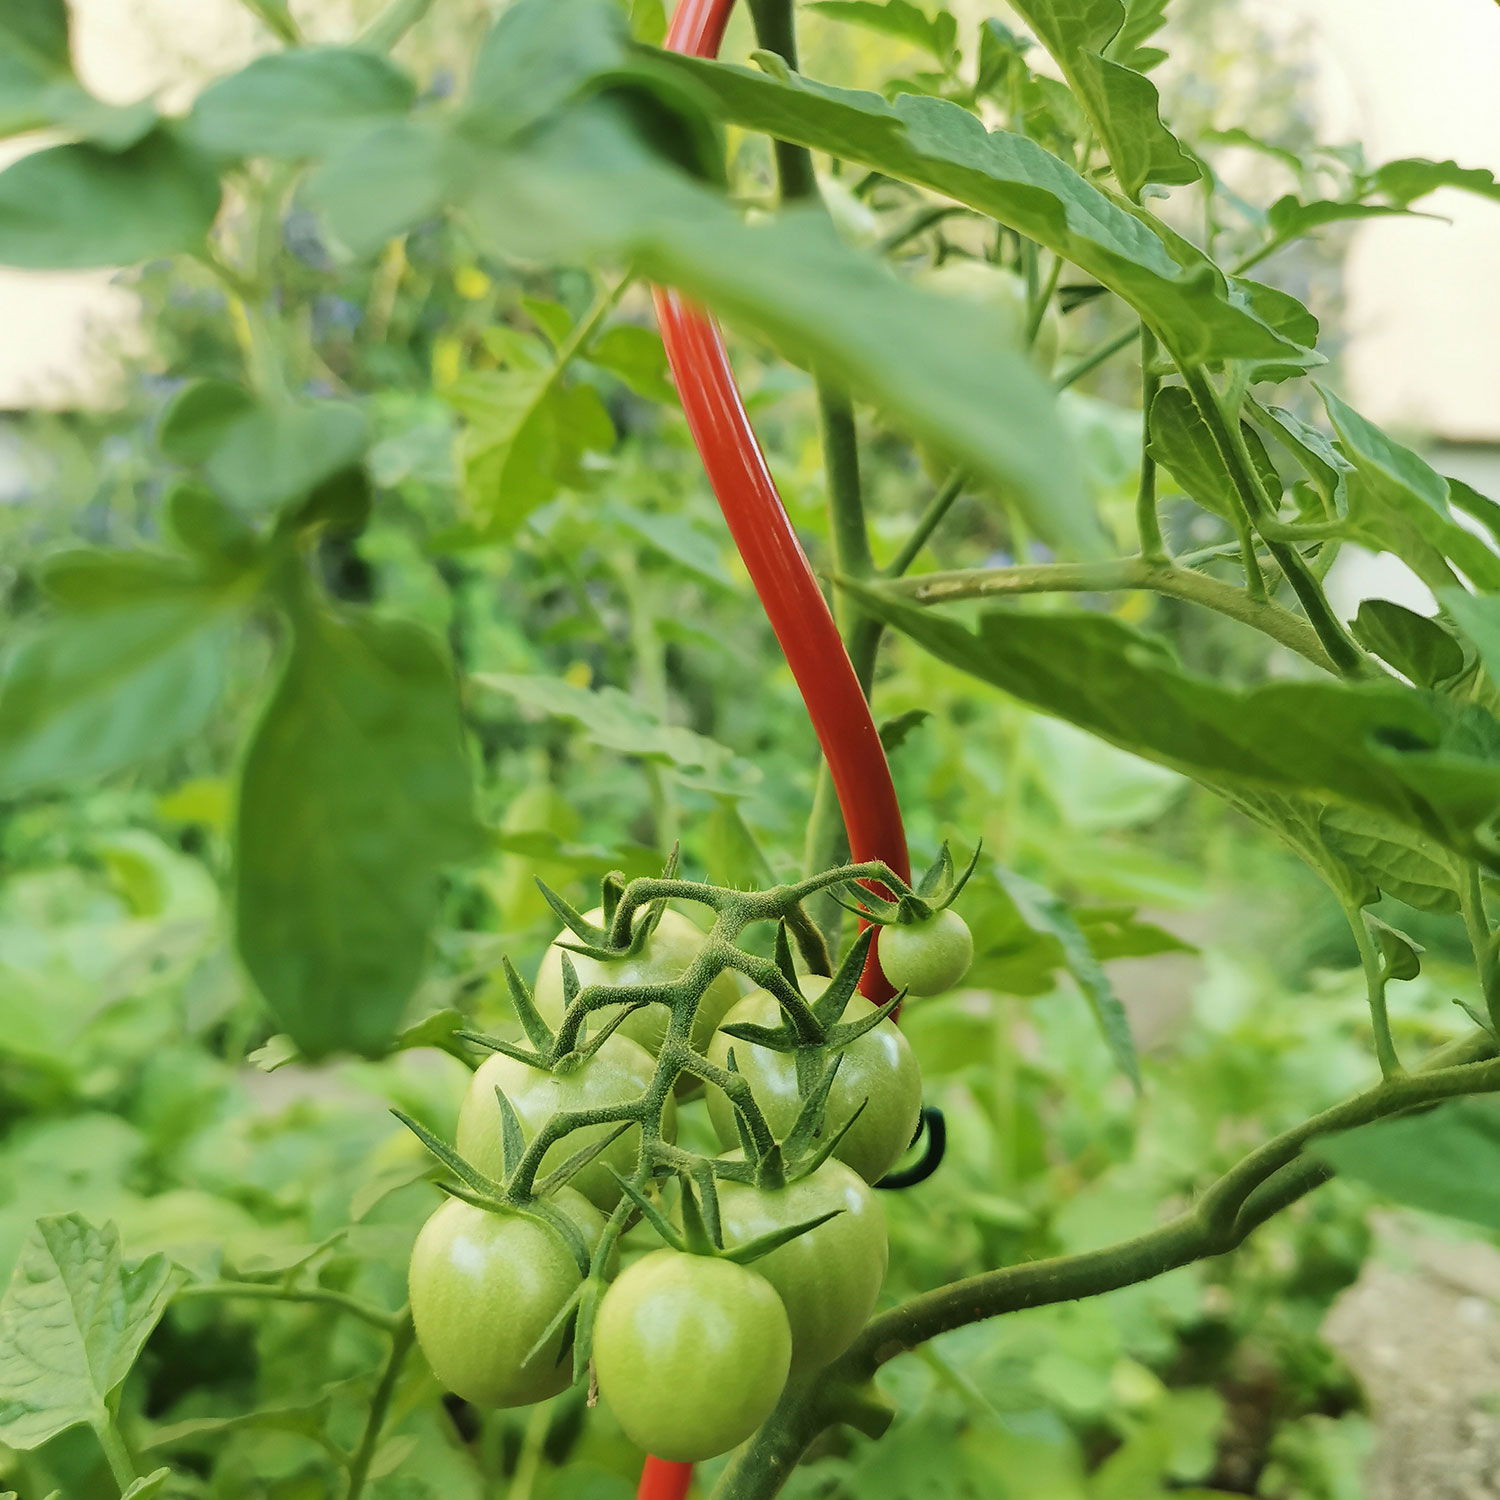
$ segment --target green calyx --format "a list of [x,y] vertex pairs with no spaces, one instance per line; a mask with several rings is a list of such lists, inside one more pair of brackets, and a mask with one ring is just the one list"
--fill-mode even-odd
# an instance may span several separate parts
[[913,888],[899,889],[894,900],[886,900],[864,887],[855,903],[840,902],[848,909],[875,926],[910,925],[925,921],[953,904],[974,872],[981,854],[982,843],[977,843],[969,861],[961,872],[956,872],[949,845],[945,840],[933,863],[924,871]]
[[681,1172],[680,1229],[661,1209],[659,1205],[627,1179],[618,1177],[623,1190],[667,1246],[681,1252],[726,1260],[745,1267],[844,1212],[839,1209],[771,1231],[728,1249],[724,1245],[718,1197],[712,1171],[685,1170]]

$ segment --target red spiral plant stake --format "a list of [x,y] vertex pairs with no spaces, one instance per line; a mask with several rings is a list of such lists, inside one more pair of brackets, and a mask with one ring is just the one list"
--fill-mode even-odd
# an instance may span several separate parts
[[[832,616],[784,508],[736,386],[723,341],[713,321],[671,291],[657,291],[655,300],[665,349],[689,426],[730,531],[797,682],[830,771],[855,861],[882,860],[904,879],[910,875],[904,828],[885,754],[867,703]],[[668,49],[703,57],[716,56],[735,0],[680,0],[665,41]],[[637,1500],[684,1500],[692,1481],[693,1465],[647,1458]],[[872,946],[861,984],[862,993],[878,1004],[891,995]]]

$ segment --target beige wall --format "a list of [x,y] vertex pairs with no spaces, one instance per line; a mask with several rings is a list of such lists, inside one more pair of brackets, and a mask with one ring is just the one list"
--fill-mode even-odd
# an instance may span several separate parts
[[[1420,206],[1452,223],[1407,219],[1370,220],[1355,230],[1348,268],[1350,332],[1349,377],[1354,396],[1378,420],[1458,441],[1500,441],[1500,203],[1446,190]],[[1500,4],[1481,0],[1277,0],[1298,9],[1311,28],[1330,139],[1358,138],[1371,161],[1418,155],[1500,172]]]
[[[118,349],[139,344],[131,292],[113,284],[112,273],[42,273],[0,269],[0,409],[32,405],[60,407],[108,402],[114,388]],[[258,27],[235,0],[72,0],[76,62],[86,85],[112,102],[126,102],[154,94],[168,110],[183,107],[204,78],[253,55]],[[0,162],[40,143],[0,146]]]

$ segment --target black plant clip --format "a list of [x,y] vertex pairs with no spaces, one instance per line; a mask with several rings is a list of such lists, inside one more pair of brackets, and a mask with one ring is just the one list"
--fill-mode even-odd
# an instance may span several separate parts
[[926,1143],[922,1156],[908,1167],[889,1173],[874,1185],[881,1190],[897,1190],[911,1187],[924,1181],[933,1175],[940,1165],[946,1153],[947,1138],[946,1121],[942,1111],[938,1106],[924,1105],[921,1110],[918,1125],[912,1141],[913,1146],[925,1135]]

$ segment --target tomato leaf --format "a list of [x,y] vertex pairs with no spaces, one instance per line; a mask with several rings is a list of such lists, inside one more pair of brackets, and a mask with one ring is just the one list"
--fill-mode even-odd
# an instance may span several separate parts
[[1340,1175],[1358,1181],[1396,1202],[1492,1229],[1500,1228],[1500,1107],[1491,1099],[1463,1099],[1410,1118],[1381,1121],[1312,1145],[1312,1153],[1330,1163]]
[[942,65],[951,65],[955,60],[957,25],[955,17],[944,9],[931,17],[909,0],[825,0],[813,0],[806,8],[817,13],[864,27],[909,43],[928,52]]
[[278,1021],[310,1059],[344,1048],[376,1055],[388,1048],[425,963],[430,932],[440,906],[442,869],[477,852],[480,845],[456,690],[446,655],[435,638],[418,627],[361,615],[335,616],[305,602],[296,609],[292,641],[278,686],[255,734],[243,769],[237,824],[235,907],[239,952]]
[[535,712],[568,719],[586,729],[594,745],[617,752],[666,762],[677,768],[690,784],[725,794],[744,795],[759,776],[755,768],[721,744],[686,728],[663,724],[636,698],[616,688],[585,689],[548,677],[511,674],[475,674],[470,680],[474,685],[508,695],[520,705]]
[[1461,875],[1450,853],[1440,844],[1412,828],[1369,809],[1329,806],[1320,813],[1320,833],[1334,851],[1386,893],[1418,909],[1436,912],[1451,912],[1459,910],[1458,885]]
[[1456,679],[1466,670],[1468,663],[1463,647],[1440,623],[1388,600],[1368,599],[1361,602],[1351,629],[1360,643],[1417,685],[1432,688]]
[[1129,1020],[1100,961],[1083,930],[1060,897],[1045,888],[1005,868],[995,866],[996,880],[1026,926],[1032,931],[1055,939],[1061,951],[1064,966],[1082,993],[1114,1061],[1139,1092],[1141,1085],[1139,1062]]
[[164,414],[157,438],[165,454],[197,470],[217,492],[249,514],[264,513],[305,497],[325,481],[359,461],[369,443],[369,426],[361,409],[349,403],[332,401],[271,401],[259,399],[235,384],[208,378],[183,388]]
[[1328,390],[1318,387],[1328,414],[1354,471],[1349,477],[1349,535],[1375,549],[1395,552],[1435,589],[1452,581],[1441,560],[1450,561],[1477,586],[1486,591],[1500,590],[1500,555],[1453,516],[1448,482],[1418,455],[1394,440]]
[[204,152],[223,157],[321,158],[381,127],[404,119],[415,101],[416,89],[410,78],[385,57],[365,48],[318,47],[290,49],[260,57],[238,72],[216,81],[200,94],[184,124],[185,134]]
[[1229,281],[1201,251],[1160,224],[1140,218],[1028,138],[1002,131],[987,131],[968,110],[946,100],[908,96],[888,102],[873,93],[835,88],[794,74],[772,77],[735,65],[672,56],[662,62],[678,69],[708,92],[721,119],[909,181],[974,208],[1043,245],[1097,279],[1134,307],[1182,357],[1190,359],[1285,359],[1302,364],[1319,362],[1232,297]]
[[1147,183],[1185,184],[1197,181],[1201,170],[1161,121],[1159,96],[1154,83],[1106,54],[1126,24],[1126,7],[1118,0],[1079,0],[1064,5],[1052,0],[1012,0],[1013,4],[1059,65],[1098,135],[1123,190],[1134,200]]
[[1149,454],[1178,481],[1187,497],[1204,509],[1230,521],[1243,514],[1243,505],[1207,426],[1187,389],[1181,386],[1169,386],[1160,390],[1152,403],[1149,419]]
[[76,568],[69,586],[75,605],[19,638],[0,672],[0,796],[90,780],[175,748],[203,728],[223,689],[233,619],[230,598],[218,589],[181,576],[169,558],[154,573],[143,555],[123,554],[112,562],[96,555],[83,576]]
[[979,617],[977,631],[904,603],[881,591],[848,584],[870,611],[947,661],[1026,702],[1144,757],[1175,768],[1228,795],[1241,791],[1334,799],[1393,817],[1466,856],[1498,864],[1492,821],[1500,810],[1500,723],[1474,704],[1458,707],[1427,693],[1390,683],[1281,682],[1242,691],[1184,672],[1160,643],[1112,617],[1068,610],[1044,615],[992,608]]
[[110,1404],[166,1307],[181,1274],[161,1253],[129,1266],[122,1259],[118,1232],[112,1223],[98,1229],[78,1214],[38,1219],[0,1303],[0,1442],[27,1452],[79,1423],[102,1427],[110,1421]]
[[91,143],[66,145],[27,154],[0,173],[0,264],[30,269],[74,270],[111,267],[201,250],[220,207],[220,181],[203,158],[160,129],[123,151],[111,152]]

